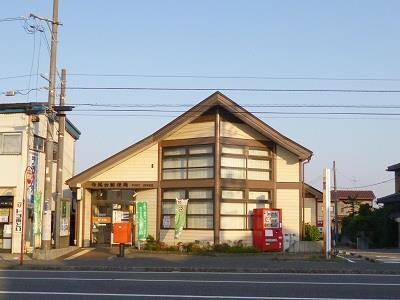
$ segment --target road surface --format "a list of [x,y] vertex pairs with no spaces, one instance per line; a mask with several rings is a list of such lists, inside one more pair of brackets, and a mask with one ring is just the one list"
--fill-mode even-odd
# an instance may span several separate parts
[[81,299],[122,299],[126,298],[139,299],[400,299],[400,275],[358,274],[325,274],[261,273],[191,272],[133,272],[111,271],[41,271],[19,270],[2,270],[0,274],[0,299],[66,299],[70,300]]

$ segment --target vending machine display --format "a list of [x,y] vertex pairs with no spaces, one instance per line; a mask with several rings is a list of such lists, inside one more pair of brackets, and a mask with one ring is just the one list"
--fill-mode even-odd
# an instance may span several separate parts
[[282,251],[283,249],[282,217],[282,213],[281,209],[271,209],[259,208],[253,210],[253,243],[254,247],[261,249],[263,251]]

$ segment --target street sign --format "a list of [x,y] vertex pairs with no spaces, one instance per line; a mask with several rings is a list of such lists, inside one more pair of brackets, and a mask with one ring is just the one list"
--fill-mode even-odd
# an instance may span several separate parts
[[32,167],[30,166],[29,165],[26,169],[25,174],[25,178],[27,187],[29,187],[33,184],[34,180],[34,172]]

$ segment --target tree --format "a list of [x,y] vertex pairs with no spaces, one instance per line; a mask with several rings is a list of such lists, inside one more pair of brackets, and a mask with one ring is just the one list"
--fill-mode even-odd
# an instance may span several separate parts
[[349,210],[349,215],[352,216],[356,215],[358,212],[362,201],[358,200],[358,195],[356,194],[353,196],[348,196],[347,200],[343,200],[344,204],[345,204],[344,208]]

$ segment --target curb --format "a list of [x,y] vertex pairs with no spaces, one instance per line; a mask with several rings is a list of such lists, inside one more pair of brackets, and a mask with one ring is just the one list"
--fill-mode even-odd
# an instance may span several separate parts
[[371,262],[375,263],[378,261],[373,257],[365,256],[358,253],[352,252],[341,251],[338,253],[345,255],[350,255],[357,258],[362,258],[366,260]]
[[93,267],[71,266],[14,266],[0,267],[0,271],[5,270],[13,271],[14,270],[49,271],[66,271],[89,272],[100,272],[104,271],[117,272],[183,272],[181,273],[190,272],[194,272],[205,273],[209,272],[224,273],[293,273],[316,274],[400,274],[400,270],[398,271],[389,270],[379,271],[370,270],[366,271],[353,269],[347,270],[340,269],[336,270],[316,269],[276,269],[260,268],[256,269],[250,268],[209,268],[187,267],[121,267],[99,266]]

